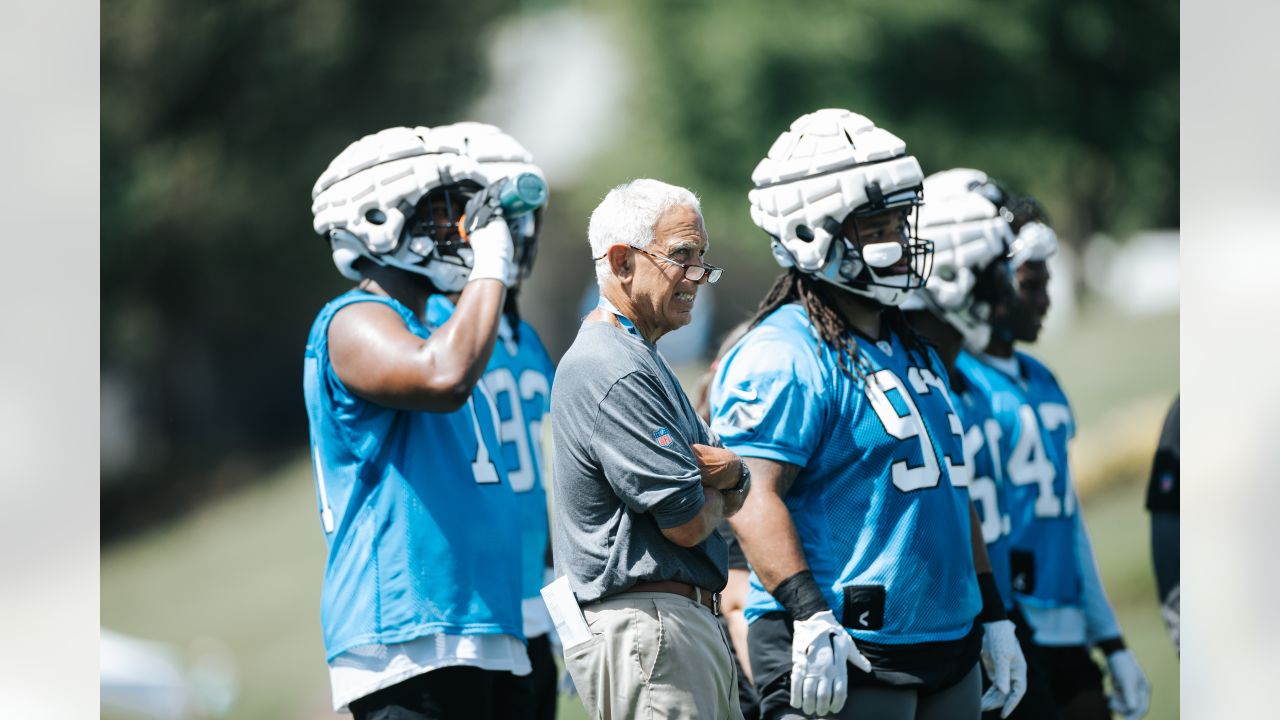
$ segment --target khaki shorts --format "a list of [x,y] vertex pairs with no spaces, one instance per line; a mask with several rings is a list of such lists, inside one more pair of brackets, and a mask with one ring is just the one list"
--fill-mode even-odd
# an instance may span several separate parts
[[564,661],[589,716],[598,720],[695,718],[699,720],[742,720],[736,676],[727,638],[720,624],[707,607],[673,593],[640,592],[618,595],[582,609],[593,638],[564,650]]

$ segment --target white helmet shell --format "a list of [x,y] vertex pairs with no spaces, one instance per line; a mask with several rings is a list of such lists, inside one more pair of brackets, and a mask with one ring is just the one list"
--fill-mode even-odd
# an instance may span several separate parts
[[934,249],[933,271],[927,281],[923,292],[916,293],[902,307],[909,310],[929,310],[946,321],[960,333],[969,347],[985,348],[991,336],[990,322],[993,308],[989,302],[978,300],[974,294],[980,275],[994,263],[1003,263],[1013,239],[1013,234],[1001,208],[992,201],[987,176],[977,170],[955,169],[933,174],[924,180],[924,189],[927,200],[916,218],[916,231],[922,239],[932,241]]
[[1055,231],[1043,222],[1033,221],[1025,224],[1018,231],[1016,237],[1010,246],[1010,258],[1011,266],[1015,269],[1030,261],[1046,261],[1057,253],[1057,239]]
[[425,144],[435,152],[456,154],[471,158],[478,163],[489,184],[503,178],[511,178],[525,172],[533,173],[545,182],[546,178],[541,168],[534,164],[531,153],[512,137],[494,125],[469,121],[434,127],[428,131],[424,139]]
[[[432,128],[424,138],[427,146],[443,153],[453,153],[467,157],[477,162],[486,186],[502,179],[513,179],[524,173],[531,173],[546,183],[545,173],[533,160],[532,154],[516,140],[496,126],[485,123],[467,121]],[[537,229],[533,213],[512,221],[511,231],[517,247],[514,265],[518,275],[513,280],[516,284],[530,274],[536,253]]]
[[[796,268],[885,305],[897,305],[910,293],[908,276],[878,276],[865,264],[852,243],[831,241],[840,233],[839,225],[852,211],[881,202],[892,203],[917,200],[923,174],[915,157],[906,154],[904,142],[865,117],[847,110],[829,108],[806,114],[791,124],[790,129],[780,135],[752,173],[753,188],[748,194],[753,222],[774,238],[772,252],[780,266]],[[876,285],[853,280],[865,269],[870,273]]]
[[475,160],[427,145],[425,138],[430,129],[396,127],[363,137],[345,148],[319,177],[312,190],[313,229],[331,240],[335,265],[344,276],[355,281],[362,278],[352,264],[359,257],[427,276],[441,291],[460,291],[470,273],[470,256],[442,256],[428,238],[416,238],[410,242],[402,242],[406,213],[429,191],[468,180],[483,188],[486,179]]

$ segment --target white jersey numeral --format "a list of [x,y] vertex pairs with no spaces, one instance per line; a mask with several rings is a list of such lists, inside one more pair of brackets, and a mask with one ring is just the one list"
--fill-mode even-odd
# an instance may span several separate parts
[[[941,474],[933,444],[914,400],[901,380],[892,370],[882,369],[871,375],[866,385],[868,399],[888,434],[897,439],[905,441],[913,439],[917,441],[923,464],[912,469],[905,459],[894,462],[891,467],[892,481],[896,488],[906,492],[938,486]],[[949,408],[948,417],[952,432],[963,439],[960,422],[951,405],[949,393],[941,382],[932,372],[912,367],[908,372],[908,377],[917,394],[924,395],[934,388],[939,390]],[[957,485],[968,484],[969,475],[962,458],[953,459],[943,455],[950,476],[959,480]],[[906,416],[900,416],[886,393],[895,389],[907,411]]]
[[[1058,517],[1064,514],[1063,501],[1056,494],[1054,487],[1056,471],[1045,450],[1040,429],[1042,420],[1046,430],[1053,431],[1070,422],[1070,411],[1059,403],[1042,403],[1038,417],[1035,409],[1028,404],[1018,408],[1020,431],[1018,441],[1011,453],[1008,468],[1010,482],[1017,486],[1038,485],[1038,494],[1034,509],[1035,516],[1043,518]],[[1070,514],[1072,508],[1068,507],[1066,514]]]
[[944,452],[942,457],[953,487],[968,487],[973,476],[973,465],[963,456],[964,440],[963,426],[955,409],[950,391],[938,376],[930,371],[913,367],[908,370],[908,380],[918,395],[928,394],[934,388],[947,405],[947,417],[948,427],[955,440],[954,446],[961,448],[961,455],[953,457]]
[[[996,480],[986,476],[978,476],[973,479],[970,489],[970,495],[979,516],[984,543],[990,544],[997,541],[1007,532],[1006,519],[1002,514],[998,499],[998,494]],[[982,428],[977,425],[971,426],[965,436],[966,461],[973,469],[976,476],[976,459],[985,442],[992,457],[992,463],[998,478],[1001,468],[998,446],[1000,432],[998,424],[994,419],[987,419]]]
[[[474,405],[474,394],[466,403],[471,416],[477,445],[476,454],[471,464],[475,482],[479,484],[492,484],[501,482],[497,469],[490,456],[489,450],[485,441],[475,404]],[[492,400],[484,389],[483,384],[478,384],[477,388],[490,404],[491,417],[497,417],[497,412]]]
[[[521,374],[519,384],[521,399],[526,402],[532,402],[535,398],[542,397],[541,404],[545,407],[549,399],[550,391],[550,382],[545,374],[528,368]],[[542,426],[541,418],[528,421],[528,436],[531,440],[533,460],[537,468],[545,469],[544,460]]]
[[513,491],[518,493],[527,492],[534,487],[536,479],[535,468],[542,468],[541,421],[525,422],[522,403],[532,401],[539,396],[545,398],[549,396],[549,385],[545,375],[529,368],[523,372],[518,383],[510,369],[501,366],[488,372],[484,378],[484,383],[495,398],[506,392],[511,410],[511,416],[503,421],[495,410],[495,418],[499,428],[501,441],[514,443],[516,447],[516,466],[508,469],[508,477]]

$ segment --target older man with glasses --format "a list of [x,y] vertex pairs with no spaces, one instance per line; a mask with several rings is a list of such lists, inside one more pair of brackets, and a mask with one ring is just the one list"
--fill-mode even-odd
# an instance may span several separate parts
[[612,189],[592,214],[588,233],[600,288],[600,305],[586,317],[574,343],[563,357],[552,392],[555,513],[555,562],[558,575],[567,575],[592,637],[565,649],[565,661],[590,716],[614,718],[661,716],[740,719],[735,672],[726,637],[716,616],[727,573],[727,547],[714,529],[743,505],[751,479],[745,465],[710,434],[655,345],[660,336],[688,324],[701,282],[715,283],[723,271],[704,262],[709,243],[697,199],[689,190],[642,178]]

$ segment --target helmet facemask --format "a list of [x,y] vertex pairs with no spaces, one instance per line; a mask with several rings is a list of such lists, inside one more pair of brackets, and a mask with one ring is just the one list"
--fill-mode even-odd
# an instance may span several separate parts
[[439,291],[456,292],[461,290],[469,276],[473,260],[472,251],[460,234],[458,224],[468,199],[481,189],[479,184],[471,181],[463,181],[431,189],[411,205],[406,201],[401,201],[400,210],[406,217],[394,256],[397,261],[390,264],[427,276]]
[[[840,241],[832,243],[831,253],[841,253],[836,262],[827,262],[826,269],[836,269],[836,279],[823,272],[817,276],[851,292],[869,298],[882,305],[897,306],[912,292],[925,286],[932,269],[933,242],[919,238],[915,230],[915,216],[921,203],[921,195],[918,189],[902,191],[887,198],[882,195],[876,183],[868,185],[868,195],[872,200],[848,214],[842,224],[828,218],[825,229]],[[872,225],[872,235],[859,228]],[[884,224],[882,228],[875,227],[879,222]]]

